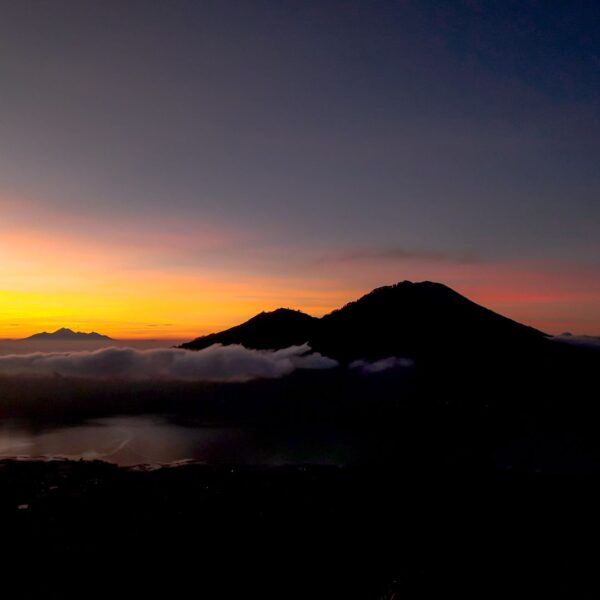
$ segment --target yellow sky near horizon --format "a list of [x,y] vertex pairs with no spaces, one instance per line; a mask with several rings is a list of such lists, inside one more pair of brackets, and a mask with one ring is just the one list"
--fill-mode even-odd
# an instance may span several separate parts
[[326,313],[346,297],[351,298],[353,290],[338,290],[330,291],[319,289],[319,282],[293,282],[285,279],[230,271],[220,273],[202,268],[181,270],[127,264],[127,257],[131,258],[131,247],[106,248],[92,241],[47,239],[37,235],[22,233],[2,236],[0,240],[0,338],[24,337],[43,330],[49,331],[64,327],[84,331],[97,331],[112,337],[184,339],[228,327],[261,311],[291,305],[301,307],[316,315]]
[[[518,263],[457,263],[427,259],[339,259],[297,262],[275,247],[265,264],[240,248],[242,237],[216,231],[211,236],[202,236],[198,245],[191,236],[179,243],[176,235],[155,245],[147,241],[157,239],[153,231],[138,231],[126,237],[126,224],[114,235],[67,231],[0,224],[0,338],[22,338],[41,331],[53,331],[64,326],[79,331],[95,331],[120,339],[189,339],[233,326],[262,311],[282,307],[296,308],[318,317],[378,287],[405,279],[442,281],[477,302],[510,317],[554,334],[567,330],[577,333],[599,334],[600,281],[595,272],[576,271],[557,265]],[[222,260],[232,254],[236,260]]]

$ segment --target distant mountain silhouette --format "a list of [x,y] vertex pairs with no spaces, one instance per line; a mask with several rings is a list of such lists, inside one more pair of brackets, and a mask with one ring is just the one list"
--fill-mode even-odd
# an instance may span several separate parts
[[183,348],[198,350],[206,348],[217,343],[225,345],[240,344],[248,348],[259,349],[271,349],[282,348],[305,343],[312,337],[319,320],[300,311],[284,308],[280,308],[270,312],[262,312],[244,323],[221,332],[200,337],[181,346]]
[[318,319],[297,311],[282,309],[260,314],[239,326],[199,338],[181,347],[196,350],[215,344],[241,344],[249,348],[264,349],[276,349],[306,342],[315,350],[334,358],[345,361],[361,358],[375,359],[390,356],[418,357],[423,356],[440,356],[451,353],[481,354],[509,349],[513,351],[523,351],[547,338],[546,334],[531,327],[523,325],[476,304],[443,284],[426,281],[418,283],[405,281],[394,285],[378,288],[357,300]]
[[44,332],[38,333],[23,339],[23,341],[102,341],[109,341],[113,339],[108,336],[93,332],[89,333],[77,332],[67,328],[61,328],[52,333]]

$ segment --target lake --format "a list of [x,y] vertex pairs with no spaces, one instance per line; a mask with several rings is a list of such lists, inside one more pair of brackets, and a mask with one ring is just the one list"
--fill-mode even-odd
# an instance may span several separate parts
[[91,420],[79,425],[37,430],[19,421],[7,420],[0,425],[0,458],[20,457],[27,458],[62,458],[107,461],[121,466],[170,464],[186,461],[195,461],[218,465],[229,464],[262,465],[303,464],[344,465],[354,463],[371,452],[364,445],[375,444],[370,450],[378,452],[377,440],[361,439],[359,444],[355,434],[350,430],[326,428],[276,429],[181,425],[159,416],[146,415],[142,416],[121,416]]

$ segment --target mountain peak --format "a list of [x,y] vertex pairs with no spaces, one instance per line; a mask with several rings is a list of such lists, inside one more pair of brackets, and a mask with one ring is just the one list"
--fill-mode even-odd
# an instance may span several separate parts
[[51,333],[43,332],[35,334],[23,339],[29,341],[49,341],[54,340],[58,341],[62,340],[77,341],[111,341],[111,337],[94,332],[87,333],[81,332],[76,332],[66,327],[62,327]]
[[270,349],[287,347],[306,343],[312,334],[314,326],[318,319],[300,311],[287,308],[279,308],[272,311],[261,312],[240,325],[231,328],[221,332],[200,337],[181,346],[188,349],[199,350],[215,344],[240,344],[249,348],[260,349]]
[[248,321],[259,320],[271,320],[275,319],[279,320],[286,319],[292,320],[299,319],[301,320],[310,316],[298,310],[280,307],[271,311],[262,311],[253,317]]
[[493,353],[507,348],[524,349],[545,339],[545,334],[496,313],[473,302],[444,284],[430,281],[416,282],[405,280],[392,285],[380,287],[318,319],[301,312],[283,308],[259,314],[242,324],[222,332],[204,336],[181,346],[190,349],[202,349],[216,343],[227,344],[238,344],[257,349],[276,349],[308,342],[313,349],[325,355],[344,361],[366,358],[373,359],[394,356],[411,357],[441,357],[445,355]]
[[524,347],[545,338],[545,334],[530,327],[518,323],[475,303],[444,284],[430,281],[417,282],[403,281],[396,284],[378,288],[322,318],[323,324],[312,344],[313,348],[329,356],[342,359],[364,357],[375,358],[389,356],[441,356],[445,353],[462,353],[469,354],[506,347]]

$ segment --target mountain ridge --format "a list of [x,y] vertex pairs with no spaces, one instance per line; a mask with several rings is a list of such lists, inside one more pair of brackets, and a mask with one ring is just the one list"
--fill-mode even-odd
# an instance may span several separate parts
[[301,311],[287,308],[279,308],[272,311],[263,311],[241,324],[230,328],[223,331],[202,336],[179,346],[186,349],[197,350],[206,348],[216,343],[227,345],[232,344],[241,344],[249,348],[264,349],[282,348],[305,343],[312,332],[318,319]]
[[438,355],[452,350],[471,354],[509,347],[524,349],[547,338],[547,334],[499,314],[472,301],[444,284],[429,281],[419,282],[403,281],[392,285],[379,287],[319,318],[297,311],[282,309],[261,313],[241,324],[226,330],[197,338],[180,346],[192,350],[203,349],[215,343],[228,344],[234,343],[257,349],[278,349],[307,342],[312,349],[330,357],[345,361],[361,358],[382,358],[388,356],[402,356],[413,357]]
[[68,328],[63,327],[53,332],[43,332],[37,333],[22,339],[21,341],[56,341],[60,340],[79,341],[98,341],[102,340],[107,341],[113,340],[110,337],[93,331],[88,333],[82,332],[76,332]]

